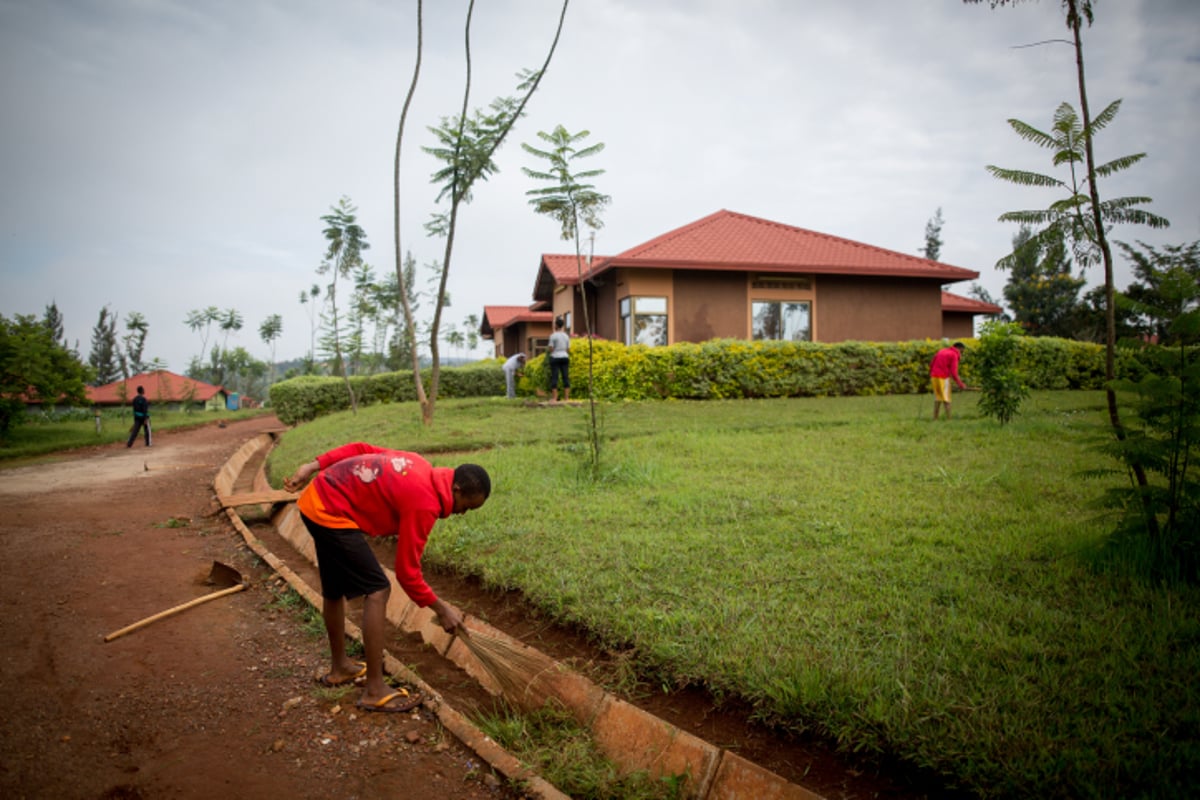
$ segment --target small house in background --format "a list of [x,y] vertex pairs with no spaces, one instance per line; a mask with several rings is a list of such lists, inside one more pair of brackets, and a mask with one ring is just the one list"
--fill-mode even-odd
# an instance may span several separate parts
[[979,316],[993,316],[1001,313],[1002,309],[997,305],[951,293],[943,290],[941,294],[943,329],[943,337],[949,339],[974,338],[975,318]]
[[153,410],[157,408],[168,410],[223,410],[227,408],[229,395],[223,387],[213,385],[164,370],[159,370],[136,375],[124,380],[97,387],[87,387],[88,399],[97,407],[127,406],[136,395],[138,386],[142,386]]
[[479,335],[484,339],[493,340],[495,357],[504,358],[524,352],[528,358],[533,358],[546,350],[552,329],[553,316],[549,310],[540,310],[540,303],[529,306],[485,306]]
[[543,255],[535,281],[532,308],[552,319],[562,317],[575,336],[583,334],[583,284],[586,288],[587,315],[595,336],[628,344],[665,345],[718,338],[828,342],[849,341],[895,341],[973,337],[974,316],[1002,313],[1001,307],[943,291],[943,285],[977,279],[978,272],[764,219],[722,210],[613,256],[598,256],[581,261],[572,255]]

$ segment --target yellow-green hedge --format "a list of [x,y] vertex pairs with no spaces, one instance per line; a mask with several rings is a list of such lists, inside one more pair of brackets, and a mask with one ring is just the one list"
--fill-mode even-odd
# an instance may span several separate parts
[[[659,347],[629,346],[597,339],[591,344],[594,395],[601,400],[702,399],[899,394],[927,391],[929,361],[945,341],[807,343],[724,339]],[[1098,389],[1104,385],[1104,346],[1063,339],[1029,337],[1020,339],[1020,370],[1031,389]],[[349,406],[342,378],[306,376],[278,383],[271,388],[271,401],[281,421],[291,425]],[[501,396],[506,392],[500,359],[440,370],[439,397]],[[350,379],[359,404],[416,400],[411,372],[396,372]],[[589,341],[572,339],[570,373],[573,398],[587,397]],[[548,392],[548,371],[544,355],[529,361],[518,384],[518,394],[529,396]],[[1132,351],[1118,350],[1117,376],[1137,378],[1142,371]],[[967,347],[959,370],[965,382],[972,383],[972,340],[963,340]],[[428,388],[430,370],[421,373]]]
[[[831,344],[726,339],[661,347],[629,346],[598,340],[592,344],[592,374],[595,396],[602,400],[674,398],[701,399],[899,394],[928,391],[928,366],[935,352],[948,344],[942,340],[925,340],[883,343],[854,341]],[[1030,389],[1102,389],[1105,373],[1103,345],[1056,338],[1021,338],[1021,370]],[[570,377],[573,397],[585,397],[588,384],[588,341],[576,338],[571,345]],[[525,394],[546,390],[549,374],[544,356],[529,361],[518,389]],[[1118,376],[1141,371],[1131,352],[1118,351]],[[965,383],[972,382],[971,351],[976,341],[964,340],[966,348],[959,371]]]

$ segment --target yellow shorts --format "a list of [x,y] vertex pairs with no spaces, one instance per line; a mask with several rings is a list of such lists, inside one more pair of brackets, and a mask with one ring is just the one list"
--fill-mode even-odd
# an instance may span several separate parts
[[931,380],[935,401],[947,403],[951,403],[951,378],[944,378],[932,377]]

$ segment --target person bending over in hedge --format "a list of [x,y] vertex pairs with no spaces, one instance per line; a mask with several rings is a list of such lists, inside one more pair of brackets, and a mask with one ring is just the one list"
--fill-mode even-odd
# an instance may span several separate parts
[[[302,491],[297,503],[303,521],[314,541],[323,598],[323,616],[331,651],[331,671],[317,680],[325,687],[361,682],[363,692],[357,706],[365,711],[408,711],[423,700],[417,692],[391,691],[383,677],[382,652],[390,584],[366,537],[396,535],[395,577],[404,591],[419,607],[431,607],[445,631],[454,632],[464,622],[460,611],[437,596],[422,577],[421,558],[435,521],[481,507],[491,493],[490,477],[483,467],[467,463],[454,468],[435,467],[416,453],[387,449],[361,442],[342,445],[302,465],[283,484],[288,491]],[[346,601],[364,597],[362,633],[366,664],[355,662],[346,655],[345,626]]]

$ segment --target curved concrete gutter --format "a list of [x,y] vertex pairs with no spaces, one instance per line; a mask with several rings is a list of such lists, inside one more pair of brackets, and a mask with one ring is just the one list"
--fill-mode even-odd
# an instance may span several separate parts
[[[524,688],[521,692],[504,691],[458,637],[443,632],[432,611],[415,606],[401,590],[392,571],[384,567],[393,585],[387,609],[388,621],[408,633],[419,633],[423,640],[478,681],[488,691],[523,709],[538,709],[551,700],[568,710],[580,724],[590,729],[601,751],[625,773],[644,771],[653,777],[685,775],[685,796],[696,800],[823,800],[818,795],[728,751],[711,744],[613,695],[557,661],[553,668],[523,677]],[[418,687],[427,695],[426,703],[451,732],[510,780],[524,783],[528,791],[548,800],[567,797],[490,739],[444,701],[440,695],[389,653],[384,653],[387,670]],[[310,602],[319,607],[320,595],[252,534],[232,507],[225,512],[250,547]],[[213,483],[219,496],[229,496],[246,463],[275,444],[273,435],[263,434],[247,442],[220,471]],[[281,536],[315,566],[315,549],[293,503],[274,511],[272,521]],[[473,618],[470,625],[520,648],[526,645]],[[271,489],[261,468],[253,479],[256,492]],[[359,638],[359,630],[347,621],[348,633]]]

